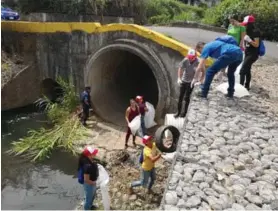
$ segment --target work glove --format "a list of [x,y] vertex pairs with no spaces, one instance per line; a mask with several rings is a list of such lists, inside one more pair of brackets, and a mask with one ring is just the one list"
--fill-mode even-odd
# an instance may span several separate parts
[[244,38],[244,40],[248,42],[249,43],[253,41],[248,35],[245,35]]
[[193,88],[197,82],[196,78],[195,80],[194,78],[191,83],[191,88]]
[[179,87],[182,83],[182,81],[179,77],[177,82],[179,85]]

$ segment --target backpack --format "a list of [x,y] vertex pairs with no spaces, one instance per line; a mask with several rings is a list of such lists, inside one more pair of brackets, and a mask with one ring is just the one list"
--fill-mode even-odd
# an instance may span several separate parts
[[82,167],[78,169],[78,183],[83,184],[84,184],[84,168]]
[[144,149],[143,149],[139,157],[139,163],[142,164],[144,160],[144,154],[143,156]]
[[221,41],[225,43],[234,45],[238,46],[238,44],[234,37],[229,35],[224,35],[222,36],[221,36],[215,39],[217,41]]
[[259,50],[259,56],[264,56],[266,52],[266,49],[263,41],[261,40],[260,39]]

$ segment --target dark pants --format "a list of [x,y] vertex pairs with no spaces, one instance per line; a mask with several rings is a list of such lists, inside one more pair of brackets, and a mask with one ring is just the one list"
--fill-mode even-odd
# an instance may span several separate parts
[[182,114],[185,115],[187,112],[190,101],[190,98],[193,88],[191,88],[191,84],[190,82],[188,83],[183,82],[180,86],[180,92],[178,102],[178,112],[176,113],[180,114],[181,113],[182,103],[183,99],[185,102],[184,110]]
[[202,95],[203,97],[207,97],[210,87],[212,81],[216,73],[217,73],[224,68],[228,67],[228,75],[227,73],[229,87],[228,88],[228,96],[233,96],[235,89],[234,91],[235,82],[235,78],[234,74],[237,68],[240,64],[242,60],[243,55],[241,50],[239,48],[239,50],[231,52],[226,53],[222,55],[214,62],[212,66],[211,66],[207,69],[206,74],[204,85],[202,89]]
[[252,64],[256,62],[258,58],[258,55],[254,55],[252,54],[250,55],[245,55],[244,61],[243,62],[242,67],[240,71],[240,84],[244,86],[245,86],[245,88],[249,90],[250,86],[251,76],[251,70]]
[[83,106],[83,111],[82,120],[82,124],[86,124],[86,122],[89,116],[89,107],[87,107]]
[[[127,145],[128,143],[128,139],[129,141],[130,136],[132,133],[130,128],[128,127],[125,140],[125,144]],[[135,143],[136,136],[132,135],[133,139],[133,143]]]

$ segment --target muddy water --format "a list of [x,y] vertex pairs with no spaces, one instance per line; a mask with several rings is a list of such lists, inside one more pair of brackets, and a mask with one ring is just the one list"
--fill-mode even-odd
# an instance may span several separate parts
[[35,164],[21,158],[8,155],[6,152],[10,147],[11,140],[18,140],[19,138],[24,136],[29,128],[38,128],[45,125],[45,116],[38,113],[21,113],[20,114],[2,113],[2,127],[1,144],[1,179],[2,183],[1,188],[2,209],[11,209],[15,210],[24,209],[41,209],[46,210],[53,209],[57,210],[66,209],[73,209],[83,196],[82,189],[75,178],[76,170],[76,158],[67,153],[55,152],[51,159],[44,162]]

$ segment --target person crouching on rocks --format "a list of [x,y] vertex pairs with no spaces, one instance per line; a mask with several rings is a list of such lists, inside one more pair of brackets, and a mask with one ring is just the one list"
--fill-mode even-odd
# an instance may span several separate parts
[[[195,51],[194,49],[189,50],[187,57],[186,57],[180,62],[178,72],[178,83],[180,87],[180,92],[178,102],[178,110],[176,114],[173,116],[176,118],[180,116],[181,117],[185,117],[187,112],[190,101],[190,98],[193,88],[191,85],[191,83],[195,75],[195,72],[197,67],[199,63],[197,56],[197,51],[201,52],[204,45],[205,44],[201,42],[196,45]],[[182,113],[181,114],[182,103],[183,99],[185,102],[184,109]]]
[[[138,115],[139,115],[139,109],[134,99],[131,99],[130,101],[130,105],[127,109],[126,111],[125,118],[127,122],[128,125],[129,125],[130,122]],[[128,126],[125,140],[125,146],[127,149],[128,145],[128,141],[130,137],[131,133],[131,129],[128,127],[130,126]],[[132,135],[133,139],[133,145],[136,146],[136,145],[135,141],[136,137],[135,135]]]
[[148,112],[148,108],[147,108],[145,103],[143,101],[143,97],[141,96],[137,96],[136,99],[136,101],[138,105],[140,114],[141,114],[141,127],[143,135],[143,136],[146,135],[146,130],[144,118],[145,117],[145,113]]
[[80,155],[78,163],[78,182],[83,185],[84,190],[85,194],[84,210],[88,210],[95,209],[97,208],[93,204],[96,194],[96,182],[98,178],[99,174],[97,163],[93,162],[94,157],[98,154],[98,149],[95,149],[89,146],[87,146]]
[[155,162],[156,162],[161,158],[161,154],[158,151],[152,137],[150,136],[144,136],[142,140],[142,141],[145,146],[142,152],[142,166],[141,164],[142,169],[142,173],[141,180],[132,182],[129,191],[131,195],[133,192],[133,188],[135,187],[142,186],[148,190],[148,193],[151,193],[152,191],[151,189],[155,181],[156,176],[155,171]]

